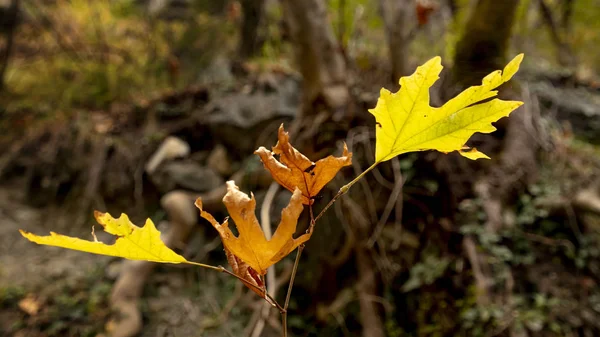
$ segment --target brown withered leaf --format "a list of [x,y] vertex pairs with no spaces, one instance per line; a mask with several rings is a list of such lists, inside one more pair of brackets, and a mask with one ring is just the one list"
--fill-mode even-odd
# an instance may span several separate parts
[[[320,191],[328,182],[332,180],[342,167],[351,165],[352,155],[348,150],[345,144],[342,156],[340,157],[329,156],[314,163],[292,146],[289,142],[289,135],[284,129],[282,124],[279,129],[278,134],[278,142],[274,148],[270,151],[263,147],[258,148],[255,152],[261,159],[266,169],[270,171],[274,179],[281,185],[292,192],[297,188],[302,192],[302,200],[303,204],[308,205],[312,203],[312,198],[317,195]],[[279,154],[279,161],[273,156]]]
[[263,276],[259,274],[251,267],[246,263],[232,253],[225,247],[225,253],[229,264],[232,268],[234,274],[235,274],[244,280],[244,284],[250,289],[268,302],[273,305],[272,300],[267,296],[266,289],[264,281]]
[[212,215],[202,209],[202,202],[199,197],[196,201],[196,205],[199,209],[202,217],[210,222],[219,233],[225,247],[228,251],[247,264],[260,275],[265,275],[269,266],[273,265],[309,239],[312,233],[305,233],[294,240],[298,218],[303,211],[302,194],[297,188],[294,192],[288,206],[282,210],[281,221],[271,240],[267,240],[257,219],[255,213],[256,202],[254,196],[250,197],[239,190],[234,181],[227,181],[228,192],[222,200],[235,223],[239,234],[235,236],[228,226],[228,219],[224,220],[223,224],[219,224]]

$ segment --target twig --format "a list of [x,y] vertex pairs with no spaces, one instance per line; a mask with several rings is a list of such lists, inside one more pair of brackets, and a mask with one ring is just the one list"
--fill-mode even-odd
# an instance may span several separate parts
[[478,293],[476,298],[479,305],[484,305],[488,304],[490,300],[489,297],[488,283],[489,285],[488,277],[484,273],[481,266],[475,243],[472,237],[466,236],[463,240],[463,248],[471,265],[473,271],[473,275],[475,279],[475,283]]
[[402,193],[402,188],[404,183],[400,169],[400,161],[395,157],[392,161],[392,165],[394,170],[395,185],[390,197],[387,202],[383,213],[377,223],[372,235],[367,242],[367,247],[372,248],[379,237],[392,211],[397,204],[396,202]]
[[291,276],[293,265],[288,263],[285,263],[283,269],[280,274],[275,283],[275,289],[280,289],[285,283],[289,282]]
[[292,271],[284,305],[283,310],[280,310],[282,318],[283,337],[287,337],[287,311],[289,304],[290,299],[292,290],[300,259],[302,252],[304,249],[304,244],[301,244],[298,248],[296,258],[293,267]]
[[[362,143],[366,147],[370,147],[370,140],[371,136],[368,130],[366,130],[359,133],[358,131],[354,132],[354,131],[349,132],[347,139],[347,143],[351,151],[355,150],[354,143]],[[377,214],[376,207],[371,189],[366,181],[361,181],[361,186],[366,196],[367,207],[368,207],[372,222],[375,223],[378,218]],[[356,161],[352,161],[352,166],[355,174],[359,175],[362,169],[360,164]],[[370,151],[368,148],[366,152]]]
[[323,215],[333,204],[336,200],[344,194],[347,193],[350,188],[370,171],[376,167],[379,163],[380,162],[376,162],[373,164],[354,179],[349,183],[341,187],[337,194],[335,195],[325,207],[315,218],[313,222],[314,223],[323,216]]
[[[265,290],[248,282],[248,281],[223,267],[224,266],[214,266],[195,262],[191,261],[186,261],[181,263],[207,268],[214,270],[225,273],[238,279],[246,285],[251,288],[253,288],[262,292]],[[277,308],[281,311],[284,311],[283,307],[269,294],[265,292],[265,300],[273,306]]]
[[575,252],[575,247],[571,241],[564,239],[555,239],[547,237],[533,233],[523,231],[522,233],[524,236],[532,241],[551,246],[563,246],[572,252]]
[[[215,267],[206,265],[198,264],[199,266],[208,267],[211,269],[214,269],[223,272],[232,276],[238,279],[248,286],[248,287],[256,289],[262,292],[264,289],[250,283],[246,280],[221,266]],[[277,308],[281,311],[284,311],[283,307],[269,294],[265,292],[265,300],[273,306]]]
[[[270,213],[271,206],[278,190],[279,186],[275,181],[269,187],[266,193],[265,198],[262,204],[260,216],[261,216],[261,226],[266,239],[270,240],[272,236]],[[269,312],[270,306],[264,306],[258,310],[260,310],[260,317],[256,324],[253,332],[250,336],[254,337],[259,337],[264,329],[266,319]],[[274,264],[268,268],[266,277],[267,279],[267,293],[272,296],[275,296],[276,278]]]
[[384,324],[378,312],[377,307],[374,303],[373,299],[378,298],[377,293],[377,275],[373,263],[368,254],[367,248],[360,244],[356,244],[355,248],[358,277],[356,288],[359,301],[360,312],[359,316],[363,327],[363,331],[369,331],[368,336],[375,337],[385,337]]
[[347,261],[350,257],[352,252],[353,252],[356,241],[355,235],[349,227],[343,211],[342,210],[342,203],[337,203],[333,206],[337,217],[341,220],[344,230],[346,233],[346,239],[343,245],[339,250],[337,254],[330,259],[329,264],[333,269],[337,268]]
[[[372,142],[368,141],[371,139],[375,139],[374,134],[370,132],[368,127],[364,127],[363,130],[355,131],[351,130],[347,139],[347,143],[350,144],[351,140],[354,136],[354,133],[363,134],[364,140],[361,138],[360,142],[364,144],[366,150],[365,152],[369,160],[375,161],[375,156],[374,158],[375,151],[372,146]],[[394,184],[386,179],[381,173],[379,169],[373,169],[373,175],[377,182],[388,189],[392,191]],[[349,148],[352,149],[352,146],[349,145]],[[354,129],[359,129],[358,127]]]
[[219,314],[216,319],[202,322],[199,327],[200,328],[199,335],[201,335],[207,329],[223,325],[226,321],[230,312],[234,308],[236,304],[240,299],[243,293],[243,288],[240,283],[236,283],[234,293]]

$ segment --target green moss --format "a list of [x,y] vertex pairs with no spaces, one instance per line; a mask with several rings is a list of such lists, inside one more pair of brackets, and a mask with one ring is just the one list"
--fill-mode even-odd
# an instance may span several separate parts
[[26,295],[26,291],[23,287],[15,286],[10,286],[8,287],[0,288],[0,307],[6,307],[14,305]]

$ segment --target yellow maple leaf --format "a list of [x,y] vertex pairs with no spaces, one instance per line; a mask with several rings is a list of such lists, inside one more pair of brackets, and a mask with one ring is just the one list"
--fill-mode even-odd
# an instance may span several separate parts
[[509,114],[524,103],[517,101],[504,101],[497,98],[482,102],[497,95],[496,88],[511,79],[518,70],[524,54],[519,54],[504,69],[492,72],[483,79],[481,85],[468,88],[439,108],[430,107],[429,89],[439,78],[442,67],[440,57],[435,57],[421,66],[411,75],[400,79],[401,88],[395,93],[382,89],[376,107],[368,111],[376,117],[376,163],[388,160],[402,153],[429,150],[435,150],[446,153],[453,151],[457,151],[469,159],[487,158],[486,155],[476,150],[461,151],[466,142],[475,132],[490,133],[496,130],[492,123]]
[[118,237],[113,245],[109,245],[98,241],[93,233],[94,241],[90,241],[58,234],[51,232],[49,236],[40,236],[21,230],[19,230],[22,235],[29,240],[39,244],[59,247],[91,253],[125,258],[132,260],[144,260],[163,263],[184,263],[188,262],[185,258],[174,252],[163,243],[160,238],[160,233],[150,219],[147,219],[145,226],[141,228],[136,226],[131,222],[126,214],[122,214],[119,218],[115,219],[109,214],[96,211],[94,214],[97,221],[104,229],[108,233]]
[[313,233],[306,233],[297,238],[292,237],[296,231],[298,218],[303,210],[302,193],[299,189],[295,189],[288,206],[282,210],[280,224],[271,239],[267,240],[257,219],[255,213],[256,202],[252,194],[252,198],[240,191],[233,181],[227,181],[228,192],[222,200],[226,207],[237,228],[239,235],[235,236],[229,227],[227,218],[220,225],[211,214],[203,210],[201,198],[196,199],[196,205],[199,209],[203,218],[210,222],[219,233],[226,250],[244,262],[261,275],[265,275],[269,267],[286,256],[301,244],[307,241]]

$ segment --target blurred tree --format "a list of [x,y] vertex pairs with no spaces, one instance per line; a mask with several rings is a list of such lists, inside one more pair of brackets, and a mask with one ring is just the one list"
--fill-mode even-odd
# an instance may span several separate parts
[[388,43],[389,55],[392,68],[392,82],[396,84],[401,76],[407,75],[409,69],[407,63],[409,35],[409,29],[408,21],[409,15],[415,11],[413,0],[380,0],[380,9],[384,24]]
[[[482,202],[482,207],[486,216],[485,231],[494,234],[511,225],[511,221],[506,221],[506,214],[511,214],[515,205],[515,195],[522,192],[535,178],[537,171],[537,153],[538,149],[536,123],[531,111],[524,107],[512,115],[510,119],[503,119],[494,124],[501,130],[493,137],[483,137],[479,139],[481,147],[487,147],[498,153],[491,162],[491,166],[485,167],[483,162],[470,163],[472,167],[456,165],[451,172],[446,172],[454,207],[459,200],[476,195]],[[463,34],[457,43],[450,83],[457,86],[445,91],[446,98],[468,86],[481,83],[481,78],[493,71],[502,68],[506,64],[509,44],[518,7],[520,0],[478,0],[471,12],[466,24]],[[495,286],[494,270],[490,265],[490,258],[484,253],[477,250],[476,241],[467,235],[463,240],[464,252],[470,263],[475,281],[478,304],[503,306],[509,313],[514,305],[513,294],[514,280],[511,268],[506,266],[503,286]],[[518,85],[513,84],[500,89],[500,96],[510,99],[521,99],[521,93]],[[511,335],[518,336],[515,331],[511,331]],[[449,164],[438,163],[441,167]],[[472,173],[481,171],[482,175]]]
[[562,16],[561,20],[562,28],[567,33],[571,31],[572,18],[573,14],[573,9],[575,1],[573,0],[563,0],[562,7]]
[[501,1],[487,0],[479,0],[475,5],[468,20],[465,25],[466,29],[457,44],[454,60],[453,74],[451,83],[464,87],[475,84],[492,70],[502,69],[506,62],[506,56],[510,38],[517,11],[519,0],[505,0]]
[[447,0],[447,5],[451,12],[452,16],[455,16],[458,10],[458,6],[456,0]]
[[4,75],[8,66],[10,56],[13,46],[15,33],[18,22],[19,4],[19,0],[11,0],[9,7],[0,7],[0,34],[5,36],[4,47],[0,54],[0,92],[2,92],[4,88]]
[[258,29],[262,18],[264,5],[265,0],[241,0],[242,13],[241,31],[239,45],[239,51],[240,57],[245,58],[255,56],[260,49],[261,46],[258,34]]
[[564,67],[571,68],[575,65],[574,55],[570,46],[567,42],[566,38],[570,25],[570,19],[572,11],[573,2],[569,0],[564,2],[564,9],[562,19],[562,23],[559,24],[558,20],[555,17],[548,3],[543,0],[538,0],[538,3],[542,17],[548,29],[549,33],[556,48],[557,54],[557,59],[559,64]]
[[303,77],[303,85],[304,95],[303,108],[305,112],[311,112],[316,103],[324,103],[327,107],[339,112],[344,110],[349,98],[347,83],[346,63],[336,40],[327,15],[327,7],[324,0],[307,0],[303,1],[289,0],[283,0],[283,7],[284,15],[295,49],[295,57]]

